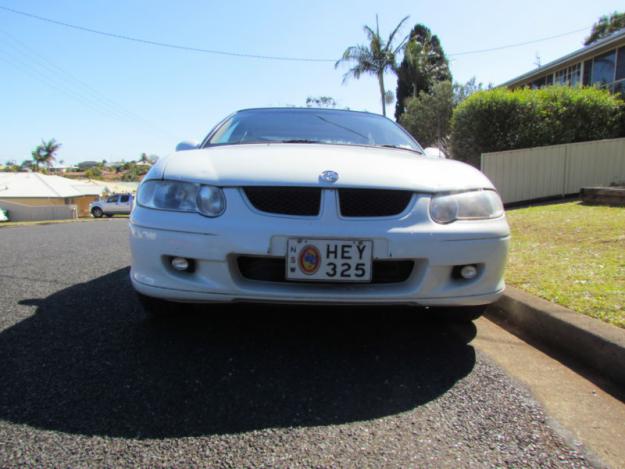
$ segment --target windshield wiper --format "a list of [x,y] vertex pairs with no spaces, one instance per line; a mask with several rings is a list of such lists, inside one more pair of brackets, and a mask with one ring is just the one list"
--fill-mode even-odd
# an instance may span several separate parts
[[402,149],[411,151],[416,152],[423,155],[424,153],[416,148],[412,148],[407,146],[390,144],[379,144],[381,145],[376,145],[379,146],[389,148]]
[[310,144],[319,143],[324,143],[318,140],[304,139],[288,139],[286,140],[277,140],[273,142],[284,143],[312,143]]

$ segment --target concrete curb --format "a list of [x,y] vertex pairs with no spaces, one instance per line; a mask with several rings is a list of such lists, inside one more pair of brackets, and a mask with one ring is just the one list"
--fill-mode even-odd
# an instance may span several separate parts
[[510,326],[521,331],[536,340],[559,352],[566,354],[617,384],[625,387],[625,330],[586,316],[534,296],[512,287],[507,287],[504,295],[487,310],[486,316],[494,319],[503,326]]

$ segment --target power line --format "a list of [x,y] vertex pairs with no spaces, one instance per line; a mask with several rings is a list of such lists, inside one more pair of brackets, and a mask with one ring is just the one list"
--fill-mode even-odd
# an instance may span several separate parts
[[[2,43],[2,46],[9,46],[13,50],[0,48],[0,53],[5,53],[5,61],[11,60],[13,65],[33,73],[31,76],[66,94],[71,94],[76,100],[81,101],[84,105],[88,102],[91,109],[99,112],[104,111],[117,118],[124,116],[108,105],[98,109],[98,104],[103,104],[103,102],[78,89],[74,83],[68,83],[69,80],[64,79],[60,70],[47,65],[43,62],[39,61],[30,53],[25,49],[17,46],[8,41]],[[6,33],[0,29],[0,33],[5,34],[11,40],[15,40]]]
[[522,46],[546,41],[570,35],[584,31],[588,31],[589,27],[586,27],[575,30],[539,39],[533,40],[512,44],[490,48],[484,49],[474,50],[448,54],[450,57],[467,55],[483,53],[518,47]]
[[[6,62],[35,80],[43,83],[74,100],[80,103],[91,110],[107,117],[112,117],[116,119],[121,117],[108,109],[100,108],[92,101],[86,97],[66,87],[61,83],[53,79],[47,74],[42,73],[41,71],[14,56],[11,56],[9,52],[5,50],[0,50],[0,61]],[[2,53],[6,54],[3,57]]]
[[[2,6],[0,6],[0,10],[45,22],[81,31],[122,40],[149,45],[173,49],[195,52],[226,56],[267,60],[299,62],[335,63],[337,59],[278,56],[234,52],[168,43],[99,30],[69,23]],[[559,34],[528,41],[483,49],[465,51],[446,54],[451,57],[478,54],[514,48],[546,41],[589,30],[589,26]]]
[[[138,124],[129,116],[111,106],[105,106],[102,102],[95,98],[84,93],[71,84],[66,83],[62,78],[48,72],[41,65],[34,62],[28,62],[27,56],[22,54],[18,57],[10,51],[5,49],[0,48],[0,62],[4,62],[14,67],[34,80],[38,81],[79,103],[90,110],[121,123],[125,123],[130,120],[133,124]],[[153,133],[158,131],[151,128]],[[158,133],[164,133],[161,129]]]
[[[159,134],[171,134],[140,115],[127,109],[83,81],[73,75],[41,54],[32,49],[16,38],[0,28],[0,33],[6,36],[9,41],[5,41],[3,45],[11,47],[19,54],[20,58],[30,63],[21,62],[22,66],[31,66],[31,70],[35,71],[37,80],[43,81],[43,75],[49,80],[60,82],[65,91],[69,91],[78,100],[86,100],[97,107],[99,111],[103,110],[123,119],[131,121],[136,124],[140,124]],[[42,73],[37,67],[38,67],[50,73]]]
[[296,57],[274,56],[233,52],[195,47],[161,42],[98,30],[68,23],[9,8],[1,5],[0,9],[7,11],[11,13],[28,17],[42,21],[74,29],[113,38],[145,44],[174,49],[212,54],[237,57],[270,60],[301,62],[330,62],[335,63],[335,59],[312,58]]

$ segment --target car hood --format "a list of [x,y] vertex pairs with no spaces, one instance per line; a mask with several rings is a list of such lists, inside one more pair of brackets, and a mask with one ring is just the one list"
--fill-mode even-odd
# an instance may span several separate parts
[[[492,183],[479,171],[473,167],[457,161],[430,159],[409,150],[349,145],[273,143],[269,144],[245,144],[216,146],[203,149],[177,152],[163,159],[151,170],[146,179],[157,179],[180,180],[228,187],[237,186],[317,186],[392,189],[400,189],[425,192],[452,191],[493,187]],[[320,174],[328,170],[335,171],[340,176],[334,184],[320,181]]]

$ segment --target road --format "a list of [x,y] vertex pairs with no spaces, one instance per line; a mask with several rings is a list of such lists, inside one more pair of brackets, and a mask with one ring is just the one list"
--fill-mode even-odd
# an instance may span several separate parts
[[176,320],[155,322],[145,317],[136,302],[128,278],[127,219],[0,229],[0,466],[82,467],[95,466],[336,467],[497,466],[592,467],[580,447],[571,446],[549,425],[544,411],[524,387],[471,344],[476,332],[475,325],[457,326],[420,320],[409,311],[384,308],[317,308],[252,306],[210,306]]

